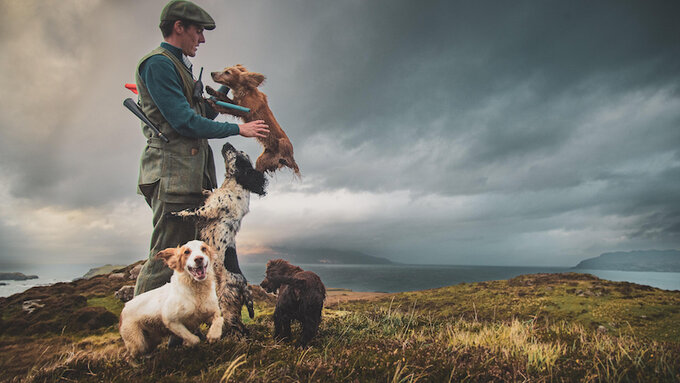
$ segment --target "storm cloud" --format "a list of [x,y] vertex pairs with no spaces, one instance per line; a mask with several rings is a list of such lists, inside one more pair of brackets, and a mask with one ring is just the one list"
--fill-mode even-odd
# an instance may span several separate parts
[[[266,251],[272,247],[328,247],[360,251],[402,262],[419,263],[526,265],[570,265],[605,251],[680,247],[680,26],[676,21],[680,6],[673,2],[566,2],[326,1],[205,1],[199,2],[218,22],[192,61],[210,71],[238,63],[268,76],[263,88],[272,109],[293,143],[304,178],[297,180],[284,171],[273,177],[267,197],[253,199],[238,240],[241,254]],[[0,198],[0,264],[59,262],[125,263],[146,257],[151,226],[149,209],[135,192],[139,155],[144,145],[138,122],[120,104],[130,93],[121,86],[134,80],[136,61],[162,41],[156,22],[164,1],[69,1],[56,3],[33,1],[0,3],[0,104]],[[250,139],[228,139],[255,158],[262,149]],[[224,140],[213,140],[213,148],[220,148]]]

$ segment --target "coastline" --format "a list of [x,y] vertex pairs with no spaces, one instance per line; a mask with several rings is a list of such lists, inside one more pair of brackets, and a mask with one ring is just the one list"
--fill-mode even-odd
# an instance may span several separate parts
[[[419,291],[458,284],[510,279],[517,276],[526,274],[575,272],[591,274],[606,280],[627,282],[650,286],[671,291],[680,289],[680,273],[666,272],[641,272],[606,270],[575,270],[564,267],[504,267],[482,266],[422,265],[393,264],[389,265],[348,265],[300,264],[303,269],[316,272],[328,287],[349,290],[355,293],[392,293],[410,291]],[[102,265],[80,264],[76,265],[41,265],[20,271],[24,273],[38,274],[41,278],[22,281],[3,281],[6,285],[0,285],[0,297],[7,297],[24,291],[32,287],[48,285],[61,282],[69,282],[82,277],[89,271]],[[244,263],[241,268],[250,284],[258,284],[261,280],[265,265],[261,264]]]

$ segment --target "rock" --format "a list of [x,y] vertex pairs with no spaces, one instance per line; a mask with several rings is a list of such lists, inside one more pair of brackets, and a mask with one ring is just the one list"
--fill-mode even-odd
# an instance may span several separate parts
[[108,278],[113,280],[118,279],[125,279],[125,274],[123,273],[113,273],[109,275]]
[[605,326],[601,325],[599,325],[597,329],[597,333],[600,334],[606,334],[608,330],[607,329]]
[[0,286],[6,286],[7,284],[8,283],[0,282]]
[[143,266],[143,264],[138,264],[130,270],[130,279],[136,280]]
[[113,295],[117,298],[123,302],[126,302],[132,299],[134,295],[134,287],[136,287],[131,285],[127,285],[122,287]]
[[37,308],[41,308],[45,306],[45,305],[40,303],[41,299],[36,299],[34,300],[27,300],[22,303],[22,309],[28,313],[29,314],[33,313]]

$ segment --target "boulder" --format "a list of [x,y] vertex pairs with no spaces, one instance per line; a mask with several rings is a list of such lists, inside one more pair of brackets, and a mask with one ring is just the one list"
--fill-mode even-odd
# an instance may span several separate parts
[[33,300],[27,300],[22,303],[22,310],[25,311],[29,314],[33,313],[37,308],[41,308],[45,306],[45,304],[40,303],[41,299],[35,299]]
[[122,287],[113,295],[117,298],[123,302],[126,302],[132,299],[134,295],[134,290],[135,286],[131,285],[127,285]]
[[130,270],[130,279],[136,280],[143,266],[143,264],[139,264],[135,266]]

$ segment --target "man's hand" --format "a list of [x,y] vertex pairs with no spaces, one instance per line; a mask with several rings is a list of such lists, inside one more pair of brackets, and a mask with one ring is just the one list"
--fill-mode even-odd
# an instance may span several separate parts
[[246,137],[259,137],[263,138],[267,136],[269,132],[268,126],[264,120],[256,120],[239,125],[240,135]]

